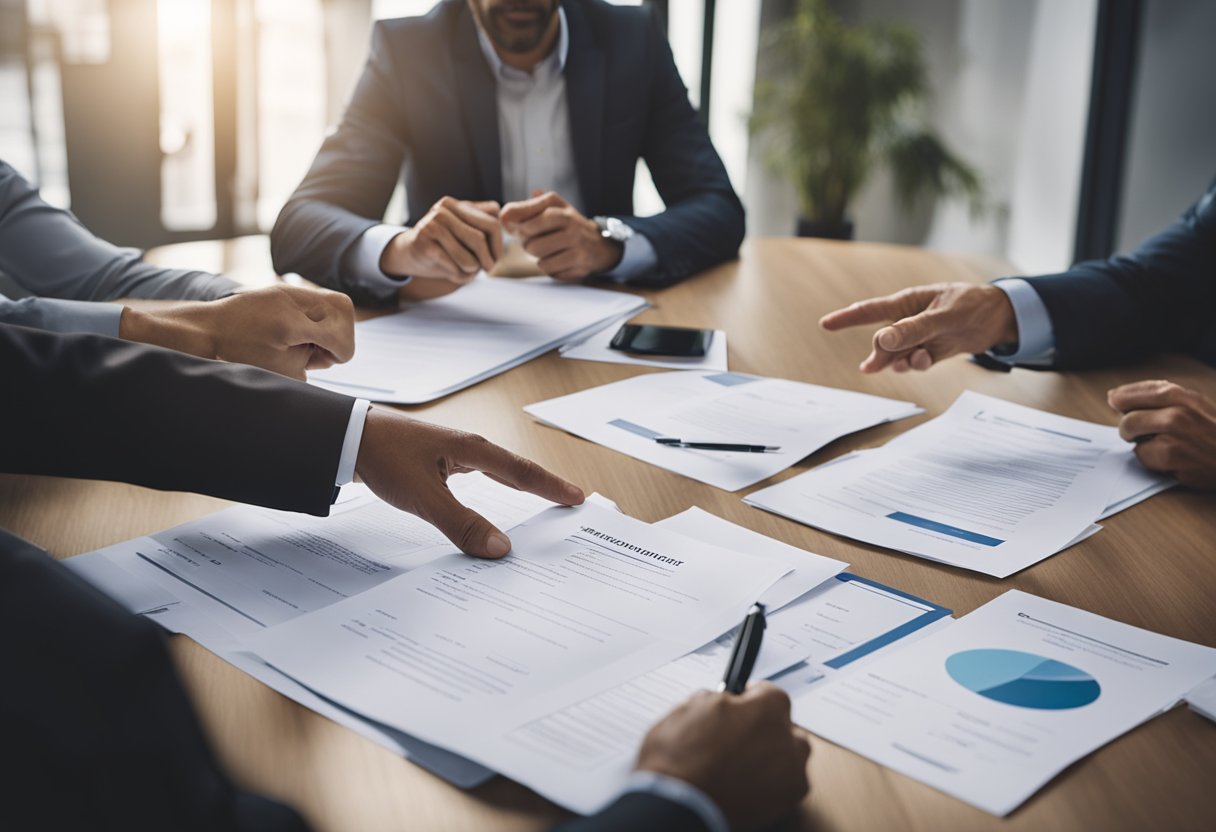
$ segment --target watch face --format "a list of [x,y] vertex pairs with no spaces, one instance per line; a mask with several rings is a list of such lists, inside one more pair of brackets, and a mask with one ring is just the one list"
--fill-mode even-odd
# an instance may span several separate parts
[[614,217],[597,217],[596,221],[600,228],[603,237],[623,242],[633,235],[633,229],[619,219]]

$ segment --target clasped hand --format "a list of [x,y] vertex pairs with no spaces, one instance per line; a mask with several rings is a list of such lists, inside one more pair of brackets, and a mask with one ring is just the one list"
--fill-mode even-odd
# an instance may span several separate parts
[[449,196],[441,199],[415,224],[394,237],[381,255],[380,267],[388,274],[417,278],[403,290],[411,299],[423,299],[450,292],[472,280],[479,271],[490,271],[503,252],[503,231],[518,237],[525,251],[537,258],[540,271],[562,281],[575,281],[610,270],[621,260],[623,244],[603,238],[597,225],[556,193],[535,191],[532,198],[500,206],[497,202],[459,200]]

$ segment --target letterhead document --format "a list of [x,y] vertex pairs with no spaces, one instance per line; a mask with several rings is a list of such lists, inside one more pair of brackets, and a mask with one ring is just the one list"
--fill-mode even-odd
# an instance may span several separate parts
[[943,415],[905,433],[882,448],[813,470],[747,496],[747,503],[797,521],[855,539],[1003,578],[1051,555],[1083,536],[1108,505],[1120,482],[1130,449],[1114,428],[1056,415],[967,391]]
[[794,721],[815,733],[993,814],[1007,815],[1070,764],[1179,702],[1186,692],[1216,671],[1216,650],[1157,634],[1018,591],[1009,591],[948,627],[794,699]]
[[519,727],[649,671],[702,646],[736,625],[752,602],[789,570],[781,563],[723,549],[662,530],[593,504],[571,509],[550,509],[513,531],[513,552],[499,562],[456,556],[438,559],[359,595],[267,629],[249,638],[250,647],[264,660],[320,694],[371,719],[456,752],[535,788],[552,788],[553,783],[537,781],[517,766],[517,745],[509,736]]
[[[913,404],[855,392],[792,381],[732,373],[701,373],[688,371],[643,375],[527,406],[525,411],[547,424],[679,474],[733,492],[774,475],[839,437],[882,423],[912,416],[921,411]],[[664,446],[655,442],[657,437],[673,437],[695,442],[734,443],[776,446],[780,450],[761,453],[732,452]]]
[[634,315],[647,305],[643,299],[626,293],[558,283],[547,278],[530,279],[492,278],[483,275],[449,295],[412,305],[404,311],[355,324],[357,352],[350,362],[308,374],[313,384],[379,402],[413,404],[431,401],[510,369],[567,342],[606,326],[609,322]]

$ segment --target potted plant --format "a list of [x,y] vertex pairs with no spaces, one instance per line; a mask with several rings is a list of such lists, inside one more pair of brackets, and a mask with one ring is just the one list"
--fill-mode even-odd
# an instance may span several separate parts
[[757,83],[751,133],[768,139],[767,161],[774,171],[792,181],[798,192],[802,215],[797,226],[799,235],[851,240],[854,227],[848,213],[850,203],[876,165],[884,162],[891,168],[899,201],[908,209],[922,196],[963,195],[969,199],[973,213],[980,211],[982,190],[977,173],[947,147],[927,124],[924,109],[930,92],[918,34],[905,26],[873,23],[851,26],[830,10],[824,0],[799,0],[792,15],[767,33],[766,54],[777,76]]

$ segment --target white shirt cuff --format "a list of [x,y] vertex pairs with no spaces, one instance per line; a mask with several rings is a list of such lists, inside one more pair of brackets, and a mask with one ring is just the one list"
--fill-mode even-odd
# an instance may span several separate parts
[[623,252],[621,260],[614,268],[602,275],[620,283],[625,283],[634,278],[653,271],[657,265],[658,259],[652,244],[646,236],[636,231],[623,244]]
[[95,301],[32,297],[11,300],[0,294],[0,322],[65,333],[92,333],[118,338],[121,319],[124,307],[118,304]]
[[696,814],[703,822],[710,832],[730,832],[730,828],[720,808],[703,791],[684,781],[654,772],[653,771],[634,771],[627,780],[623,793],[644,792],[678,803]]
[[410,277],[397,277],[386,274],[380,267],[381,256],[391,241],[406,229],[400,226],[381,224],[369,228],[360,236],[345,256],[345,267],[356,285],[369,290],[376,295],[387,295],[394,292],[410,280]]
[[350,483],[353,479],[367,412],[370,406],[370,401],[363,399],[356,399],[353,405],[343,444],[337,472],[335,485],[340,486]]
[[1013,306],[1018,332],[1018,348],[1014,353],[1003,354],[990,351],[989,355],[998,360],[1009,364],[1038,365],[1047,366],[1053,362],[1055,355],[1054,329],[1047,308],[1038,294],[1028,282],[1019,278],[1007,278],[995,281],[994,285],[1004,291]]

